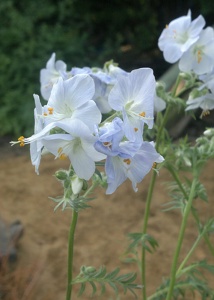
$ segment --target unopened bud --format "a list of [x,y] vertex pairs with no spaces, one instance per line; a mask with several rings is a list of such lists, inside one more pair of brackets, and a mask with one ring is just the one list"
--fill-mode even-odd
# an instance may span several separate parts
[[55,172],[55,177],[60,180],[63,181],[67,179],[68,177],[67,171],[65,170],[59,170]]
[[82,190],[86,191],[88,188],[88,182],[85,180],[83,180],[83,183]]

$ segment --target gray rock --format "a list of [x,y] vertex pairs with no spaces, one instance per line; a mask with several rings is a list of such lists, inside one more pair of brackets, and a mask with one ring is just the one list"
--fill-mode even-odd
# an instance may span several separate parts
[[6,224],[2,218],[0,218],[0,263],[4,257],[5,258],[6,258],[11,262],[15,261],[17,257],[17,251],[16,249],[18,241],[23,234],[23,226],[20,221],[17,220],[10,224]]

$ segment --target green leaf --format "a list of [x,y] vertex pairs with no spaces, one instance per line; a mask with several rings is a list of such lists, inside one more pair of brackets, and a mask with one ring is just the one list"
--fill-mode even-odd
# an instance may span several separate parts
[[92,296],[94,296],[97,291],[97,288],[96,284],[100,285],[101,289],[101,294],[105,293],[106,288],[106,284],[107,284],[112,288],[116,295],[119,293],[119,288],[120,286],[123,290],[124,294],[128,291],[129,291],[135,296],[137,295],[136,294],[133,289],[138,289],[142,288],[140,285],[133,283],[135,280],[137,276],[135,273],[131,273],[123,274],[118,276],[118,274],[120,270],[119,268],[114,269],[111,273],[107,273],[106,269],[103,265],[98,269],[95,268],[90,266],[89,267],[85,266],[82,266],[79,274],[72,282],[72,284],[77,284],[77,283],[81,284],[80,289],[78,295],[82,295],[85,290],[85,286],[87,282],[88,283],[90,284],[92,288]]

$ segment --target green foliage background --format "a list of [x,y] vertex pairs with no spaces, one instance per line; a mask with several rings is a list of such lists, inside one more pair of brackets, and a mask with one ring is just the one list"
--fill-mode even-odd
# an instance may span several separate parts
[[[58,59],[65,61],[69,69],[73,66],[102,66],[105,61],[113,58],[122,67],[126,69],[136,66],[136,57],[141,57],[142,53],[149,53],[157,48],[157,39],[165,24],[182,13],[186,14],[188,8],[194,3],[195,10],[208,15],[214,11],[214,0],[202,1],[173,1],[173,9],[171,9],[171,1],[166,1],[150,0],[108,0],[102,1],[90,0],[64,0],[60,1],[52,0],[1,0],[0,6],[0,136],[8,135],[17,136],[21,134],[27,136],[33,133],[33,110],[34,106],[33,93],[40,94],[39,77],[40,69],[45,67],[47,61],[54,51]],[[128,52],[123,51],[125,45],[131,46]],[[140,62],[139,66],[144,66],[144,61]]]

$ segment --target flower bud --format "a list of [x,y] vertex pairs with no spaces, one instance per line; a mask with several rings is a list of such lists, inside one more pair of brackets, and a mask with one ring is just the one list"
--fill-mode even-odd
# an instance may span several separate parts
[[205,136],[210,137],[214,135],[214,128],[209,128],[205,130],[204,133]]
[[87,267],[86,266],[84,272],[88,274],[93,273],[96,271],[96,268],[91,266]]
[[68,175],[66,170],[59,170],[55,172],[55,177],[59,180],[63,181],[67,179]]
[[84,183],[83,179],[80,179],[76,174],[72,176],[71,181],[72,190],[75,195],[79,194],[81,191],[83,187],[83,181]]

